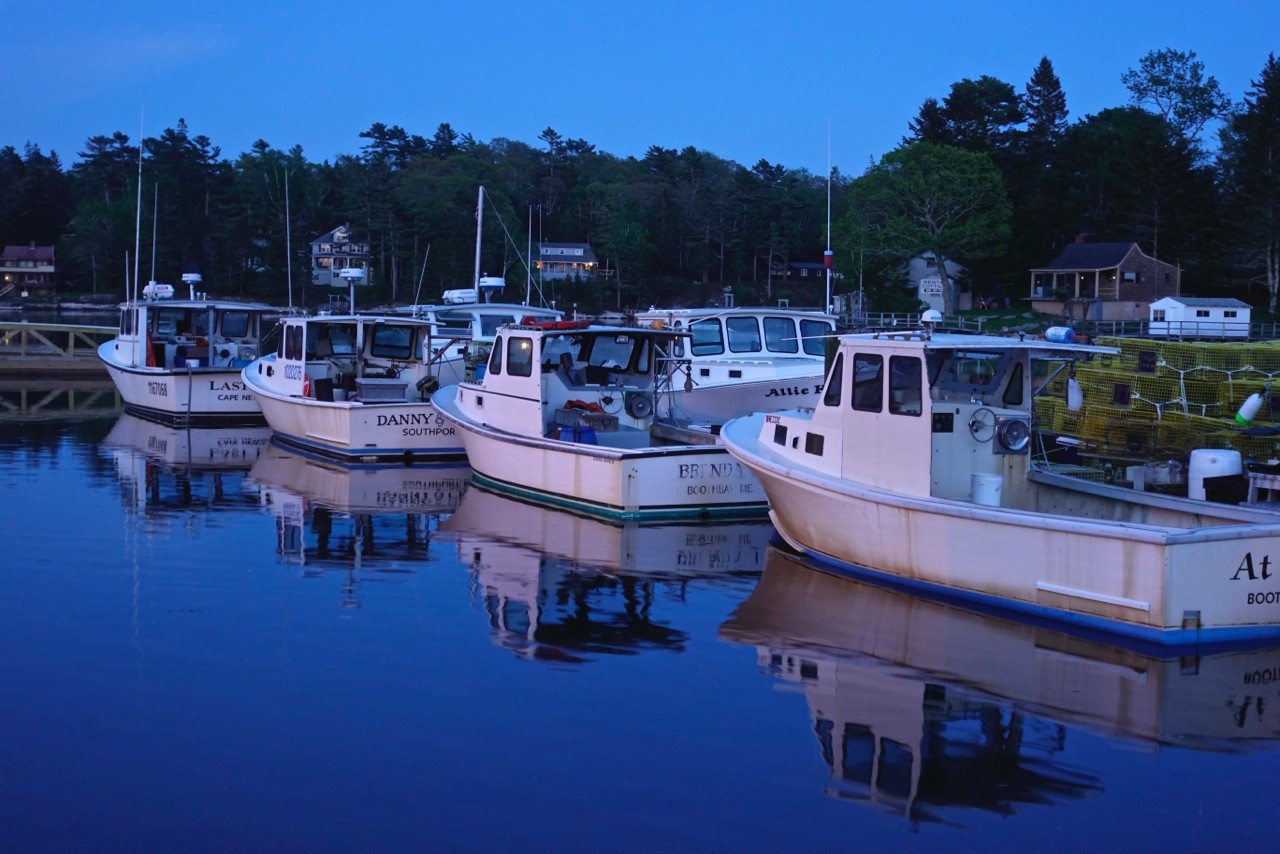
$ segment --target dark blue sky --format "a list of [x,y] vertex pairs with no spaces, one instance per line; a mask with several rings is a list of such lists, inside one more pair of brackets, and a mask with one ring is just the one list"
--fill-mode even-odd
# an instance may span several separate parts
[[312,161],[360,150],[359,133],[380,120],[429,137],[441,121],[484,142],[500,136],[533,144],[546,126],[620,156],[642,156],[650,144],[679,149],[690,145],[748,165],[762,159],[823,174],[829,161],[854,175],[898,144],[925,98],[946,96],[952,82],[988,74],[1022,89],[1042,56],[1049,56],[1062,82],[1072,119],[1129,101],[1119,77],[1151,49],[1193,50],[1229,96],[1238,101],[1280,42],[1280,2],[1269,0],[1038,3],[937,0],[847,2],[496,2],[492,0],[399,0],[354,4],[261,0],[159,6],[152,2],[1,2],[0,146],[35,143],[72,164],[89,135],[156,133],[182,119],[233,158],[261,138],[282,149],[299,143]]

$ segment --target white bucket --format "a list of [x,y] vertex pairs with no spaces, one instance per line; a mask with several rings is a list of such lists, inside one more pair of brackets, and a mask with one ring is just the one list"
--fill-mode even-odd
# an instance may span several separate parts
[[973,503],[991,506],[1001,506],[1003,476],[998,474],[980,473],[972,473],[971,478],[971,488],[970,499]]
[[1188,498],[1206,500],[1204,478],[1238,474],[1242,472],[1242,458],[1239,451],[1219,449],[1197,449],[1191,451],[1190,458],[1188,482]]

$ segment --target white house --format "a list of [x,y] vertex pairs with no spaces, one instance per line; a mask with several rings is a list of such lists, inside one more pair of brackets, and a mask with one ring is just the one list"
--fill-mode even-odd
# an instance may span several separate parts
[[1247,338],[1250,330],[1251,316],[1251,305],[1234,298],[1202,298],[1170,296],[1158,300],[1150,304],[1149,335],[1160,336],[1206,338]]

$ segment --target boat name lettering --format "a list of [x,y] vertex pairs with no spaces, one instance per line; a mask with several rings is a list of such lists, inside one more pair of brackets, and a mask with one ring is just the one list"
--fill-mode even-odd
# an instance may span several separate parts
[[802,386],[798,387],[790,387],[769,389],[764,396],[768,397],[793,396],[793,395],[804,396],[820,393],[821,389],[821,385],[816,385],[811,388]]
[[243,391],[246,387],[243,381],[220,381],[209,380],[209,389],[214,392],[225,391]]
[[286,364],[284,367],[284,378],[288,380],[294,380],[301,379],[303,374],[303,367],[299,364]]
[[1280,592],[1276,591],[1268,591],[1266,592],[1250,592],[1247,596],[1247,604],[1252,605],[1271,605],[1280,603]]
[[1269,667],[1245,673],[1243,681],[1245,685],[1256,685],[1269,684],[1275,682],[1280,681],[1280,667]]
[[741,464],[736,462],[718,462],[716,463],[683,463],[679,465],[678,478],[684,480],[710,478],[743,478],[744,470]]
[[407,414],[381,414],[377,416],[376,423],[377,427],[396,426],[433,425],[440,425],[443,421],[442,417],[435,413],[409,413]]
[[1246,552],[1244,558],[1230,581],[1241,580],[1241,573],[1247,573],[1247,580],[1268,580],[1272,574],[1270,570],[1270,555],[1264,555],[1259,563],[1260,575],[1255,572],[1254,560],[1251,552]]
[[168,392],[167,387],[165,383],[161,382],[148,381],[148,391],[150,395],[168,397]]
[[450,436],[455,435],[455,429],[451,426],[440,426],[438,427],[409,427],[403,428],[401,432],[403,436]]

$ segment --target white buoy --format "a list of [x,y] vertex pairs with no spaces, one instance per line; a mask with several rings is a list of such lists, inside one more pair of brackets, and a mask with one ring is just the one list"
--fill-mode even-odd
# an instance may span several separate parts
[[1073,377],[1069,377],[1067,383],[1067,409],[1073,412],[1078,411],[1082,408],[1083,402],[1083,392],[1079,382]]
[[1240,408],[1235,417],[1237,423],[1243,425],[1247,425],[1251,423],[1257,415],[1263,403],[1263,396],[1259,393],[1255,392],[1249,396]]

